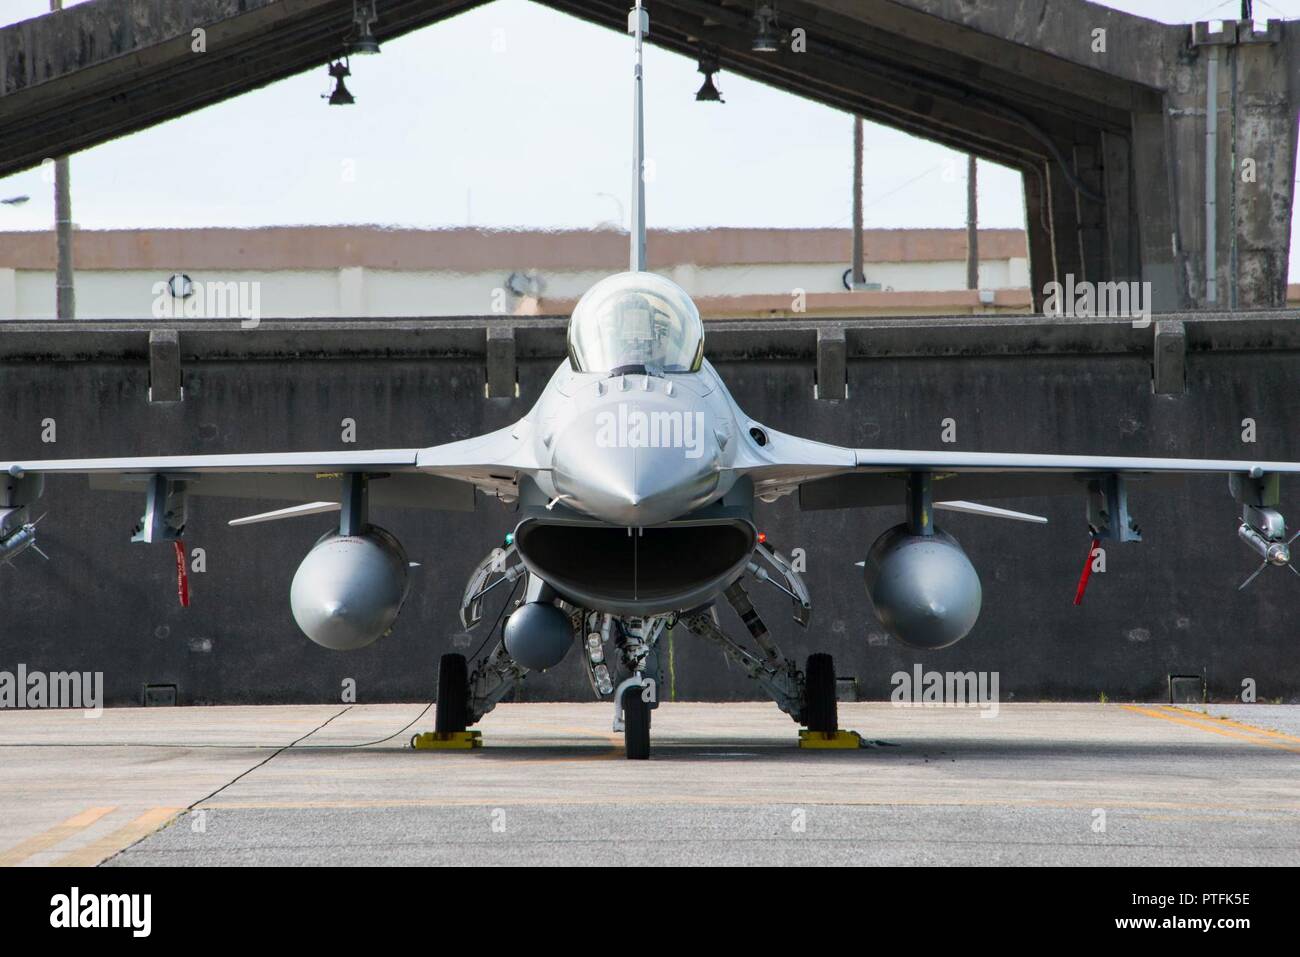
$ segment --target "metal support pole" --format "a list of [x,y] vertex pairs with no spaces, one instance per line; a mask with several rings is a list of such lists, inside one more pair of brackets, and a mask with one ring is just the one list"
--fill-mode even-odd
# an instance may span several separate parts
[[[54,159],[55,212],[57,257],[56,264],[56,317],[61,320],[75,319],[75,293],[73,276],[72,221],[70,189],[69,162],[67,156]],[[62,0],[51,0],[50,5],[51,12],[62,11]]]
[[973,154],[968,156],[967,173],[967,217],[966,221],[967,237],[967,253],[966,288],[971,290],[979,288],[978,210],[977,191],[977,159]]
[[854,116],[854,148],[853,193],[852,288],[856,290],[865,284],[863,239],[863,170],[864,136],[863,120],[861,116]]
[[1218,82],[1219,50],[1217,46],[1210,46],[1207,59],[1206,86],[1205,165],[1205,300],[1207,305],[1216,303],[1218,299],[1217,286],[1217,148],[1218,126]]
[[634,35],[635,46],[633,124],[633,158],[632,209],[629,229],[631,241],[630,270],[636,272],[646,270],[646,224],[645,219],[643,61],[643,38],[648,30],[649,20],[641,5],[641,0],[637,0],[636,5],[629,17],[629,32]]

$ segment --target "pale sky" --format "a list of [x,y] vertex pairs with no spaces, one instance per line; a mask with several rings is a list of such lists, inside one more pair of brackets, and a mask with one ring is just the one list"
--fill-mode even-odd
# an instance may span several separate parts
[[[323,67],[84,152],[72,159],[73,219],[83,228],[238,226],[371,223],[395,226],[588,227],[625,219],[629,180],[630,40],[525,0],[500,0],[385,44],[381,56],[352,58],[354,107],[330,107],[319,97],[332,87]],[[725,72],[717,77],[726,104],[696,103],[700,78],[693,60],[648,46],[646,54],[647,152],[656,172],[647,189],[648,223],[655,228],[702,228],[711,226],[844,227],[850,223],[852,120],[848,115]],[[867,125],[865,211],[867,227],[959,227],[965,223],[965,156],[883,126]],[[44,229],[53,221],[52,189],[37,170],[0,180],[0,198],[28,194],[23,206],[0,206],[0,229]],[[980,224],[990,227],[1023,227],[1020,176],[984,161],[980,165]],[[1166,22],[1236,15],[1240,0],[1116,0],[1105,5]],[[47,0],[4,0],[0,26],[42,13]],[[1300,17],[1300,0],[1255,0],[1256,17]],[[1292,277],[1300,277],[1300,242],[1293,232]]]

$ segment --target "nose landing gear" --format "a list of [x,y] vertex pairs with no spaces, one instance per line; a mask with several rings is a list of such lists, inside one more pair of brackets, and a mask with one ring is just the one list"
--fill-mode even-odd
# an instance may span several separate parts
[[622,722],[627,760],[648,760],[650,752],[651,700],[647,700],[647,694],[652,694],[655,686],[651,683],[646,685],[630,684],[623,689],[621,698],[623,718]]

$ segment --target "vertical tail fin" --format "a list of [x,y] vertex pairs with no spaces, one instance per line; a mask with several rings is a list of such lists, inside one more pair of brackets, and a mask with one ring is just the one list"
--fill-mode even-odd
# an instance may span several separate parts
[[634,73],[632,202],[630,228],[630,270],[643,272],[646,268],[645,192],[643,170],[644,164],[643,78],[642,69],[642,52],[643,38],[649,28],[649,17],[642,7],[641,0],[636,0],[635,8],[629,13],[628,30],[635,38],[635,62]]

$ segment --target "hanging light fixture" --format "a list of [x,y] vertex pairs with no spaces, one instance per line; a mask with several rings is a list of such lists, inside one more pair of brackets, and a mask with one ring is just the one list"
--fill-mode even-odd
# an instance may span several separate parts
[[356,37],[349,41],[348,49],[351,54],[364,55],[372,55],[381,53],[379,44],[372,30],[372,24],[377,21],[376,0],[353,0],[354,14],[353,21]]
[[355,99],[345,85],[344,79],[351,75],[346,56],[341,60],[329,63],[328,70],[329,76],[335,80],[335,86],[332,92],[328,94],[322,94],[322,98],[327,99],[329,105],[351,105],[355,103]]
[[779,36],[775,28],[776,20],[775,6],[771,3],[765,2],[760,2],[757,7],[753,18],[755,22],[755,32],[751,47],[752,51],[758,53],[773,53],[778,52],[780,45]]
[[714,75],[721,70],[717,53],[702,47],[699,56],[698,72],[704,74],[704,82],[694,98],[700,102],[725,102],[714,81]]

